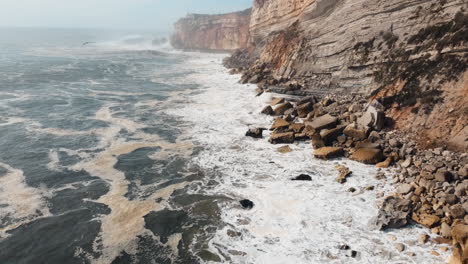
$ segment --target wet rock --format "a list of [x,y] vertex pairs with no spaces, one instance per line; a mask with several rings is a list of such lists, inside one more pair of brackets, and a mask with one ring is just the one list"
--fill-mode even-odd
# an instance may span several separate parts
[[285,102],[285,99],[283,98],[275,98],[269,103],[273,106],[277,106],[275,105],[281,104]]
[[263,114],[269,115],[273,115],[274,113],[273,109],[272,107],[268,105],[269,106],[264,107],[261,112]]
[[429,238],[429,235],[425,234],[421,234],[420,236],[419,234],[418,240],[419,244],[424,245],[422,244],[426,244],[429,240],[430,236]]
[[324,129],[320,131],[320,135],[323,141],[324,141],[326,145],[330,145],[331,143],[337,139],[337,137],[341,135],[342,134],[345,127],[343,126],[338,126],[338,127],[331,129]]
[[353,173],[347,167],[342,165],[339,165],[334,168],[339,172],[339,174],[336,179],[337,182],[342,184],[346,182],[347,178]]
[[357,161],[366,164],[376,164],[382,161],[383,159],[383,154],[381,150],[380,149],[360,148],[355,151],[350,157],[351,160]]
[[399,252],[403,252],[405,249],[405,245],[401,243],[397,243],[396,245],[395,243],[395,247]]
[[324,147],[325,147],[325,143],[322,139],[320,135],[316,134],[315,134],[311,136],[311,143],[314,149],[318,149]]
[[283,115],[285,112],[287,110],[294,107],[293,106],[291,103],[287,102],[284,103],[276,106],[274,110],[274,115]]
[[317,149],[314,151],[314,155],[316,158],[323,159],[329,159],[338,157],[343,156],[344,152],[343,148],[339,147],[324,147]]
[[240,201],[239,202],[244,209],[251,209],[254,207],[254,203],[251,200],[245,199]]
[[256,95],[257,97],[263,94],[264,92],[264,90],[259,87],[258,86],[255,90]]
[[294,142],[294,133],[292,132],[286,132],[284,133],[274,133],[270,135],[269,142],[273,144],[289,144]]
[[294,181],[312,181],[312,180],[311,176],[304,174],[302,174],[292,179]]
[[423,213],[421,214],[413,213],[412,218],[412,220],[426,227],[431,228],[435,226],[440,223],[440,219],[438,216],[431,214]]
[[338,247],[340,250],[349,250],[350,248],[350,246],[346,244],[343,244]]
[[346,136],[351,137],[358,140],[364,140],[368,138],[368,134],[369,130],[367,126],[367,129],[358,129],[355,124],[350,124],[345,128],[343,132]]
[[393,159],[392,157],[387,157],[385,161],[381,162],[376,164],[376,167],[381,168],[386,168],[390,167],[391,163],[392,165]]
[[263,131],[266,129],[262,128],[253,128],[249,129],[246,133],[246,136],[256,138],[262,138],[263,136]]
[[357,191],[356,188],[352,187],[351,186],[348,190],[348,192],[349,192],[353,193]]
[[292,149],[287,145],[285,146],[283,146],[277,149],[277,151],[284,154],[292,152]]
[[305,126],[303,123],[294,123],[289,126],[289,129],[295,132],[296,133],[300,133],[304,130]]
[[327,114],[325,115],[324,115],[314,119],[312,122],[307,122],[306,125],[310,125],[312,127],[317,130],[319,130],[327,128],[332,128],[336,126],[338,119],[328,114]]
[[305,118],[313,109],[313,104],[309,102],[306,103],[301,105],[300,104],[297,108],[297,112],[299,117],[301,118]]
[[377,216],[371,220],[371,224],[377,229],[382,230],[389,228],[399,228],[404,226],[408,224],[412,209],[410,200],[402,199],[394,196],[390,196],[385,198]]
[[273,123],[270,129],[270,130],[274,130],[278,128],[289,128],[290,124],[289,122],[281,118],[277,118]]

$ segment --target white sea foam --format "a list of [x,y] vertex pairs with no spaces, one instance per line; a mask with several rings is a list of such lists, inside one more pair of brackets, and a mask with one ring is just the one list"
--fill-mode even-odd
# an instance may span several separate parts
[[[174,108],[166,111],[193,123],[190,129],[193,139],[206,148],[193,160],[203,168],[217,172],[221,183],[214,193],[231,196],[234,202],[223,205],[222,218],[227,226],[218,231],[210,243],[212,251],[228,257],[223,260],[227,263],[442,263],[447,254],[437,257],[430,253],[436,246],[423,246],[415,245],[418,235],[428,231],[418,227],[414,227],[386,232],[369,230],[369,219],[377,214],[376,195],[390,192],[392,188],[389,184],[375,179],[376,168],[345,160],[330,162],[313,159],[311,145],[304,143],[293,145],[293,152],[286,154],[277,153],[278,145],[270,145],[266,139],[256,140],[244,136],[248,126],[268,127],[273,118],[258,113],[271,96],[254,97],[254,86],[237,84],[238,76],[228,75],[220,64],[222,55],[196,55],[187,64],[198,72],[185,78],[203,85],[203,93],[191,97],[192,102],[180,108]],[[343,186],[335,181],[336,173],[334,166],[339,163],[348,166],[354,173]],[[256,205],[249,211],[241,209],[236,201],[245,198],[251,199]],[[344,243],[359,252],[357,258],[347,257],[345,252],[337,248]],[[302,173],[309,174],[314,179],[310,182],[296,182],[289,179]],[[241,237],[234,238],[225,234],[229,228],[243,233]],[[393,245],[398,242],[405,243],[408,249],[400,254]],[[351,186],[359,190],[356,194],[345,191]],[[390,241],[388,234],[394,234],[399,241]],[[366,191],[365,186],[375,186],[375,191]],[[414,257],[407,256],[408,252],[416,253]]]
[[[50,215],[49,209],[44,198],[46,195],[46,191],[42,189],[34,188],[27,185],[22,170],[14,168],[9,165],[4,163],[0,163],[0,167],[7,170],[6,174],[0,177],[0,240],[8,236],[7,232],[14,229],[39,217],[45,217]],[[1,222],[8,219],[12,220],[11,224]]]

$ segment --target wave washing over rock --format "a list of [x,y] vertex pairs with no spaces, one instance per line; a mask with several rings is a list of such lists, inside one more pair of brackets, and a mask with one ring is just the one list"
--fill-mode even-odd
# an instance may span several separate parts
[[[292,152],[283,154],[278,151],[279,145],[272,145],[265,139],[256,139],[245,137],[247,127],[268,127],[274,118],[259,113],[265,104],[271,100],[271,95],[267,94],[255,98],[255,86],[237,84],[239,75],[230,75],[218,64],[221,58],[214,55],[205,55],[189,62],[198,69],[194,79],[203,86],[201,93],[189,98],[191,102],[182,108],[168,111],[193,124],[190,129],[194,140],[206,148],[193,160],[202,168],[211,171],[215,176],[212,180],[219,182],[207,191],[210,195],[227,195],[232,201],[222,203],[221,216],[223,227],[216,232],[210,243],[210,250],[218,255],[218,261],[230,263],[431,263],[441,263],[449,255],[433,256],[430,251],[437,249],[437,245],[419,245],[418,236],[425,231],[417,226],[383,232],[370,228],[371,219],[377,215],[377,198],[394,191],[388,183],[375,178],[379,171],[374,167],[347,160],[323,161],[314,158],[309,142],[299,143],[291,146]],[[353,173],[344,186],[335,181],[337,174],[334,167],[339,164],[346,165]],[[249,198],[255,204],[251,210],[245,210],[236,201]],[[313,180],[303,182],[290,180],[301,174],[309,174]],[[399,252],[394,246],[402,242],[408,246],[405,252]],[[355,188],[356,192],[349,192],[349,188]]]

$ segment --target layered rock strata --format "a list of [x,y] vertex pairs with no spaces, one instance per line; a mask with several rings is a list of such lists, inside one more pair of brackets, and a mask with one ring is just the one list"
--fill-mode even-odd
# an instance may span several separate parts
[[244,11],[226,14],[216,15],[210,15],[190,14],[176,22],[174,33],[171,38],[171,42],[172,46],[179,49],[200,50],[223,51],[231,51],[237,49],[246,47],[249,39],[249,28],[251,8]]

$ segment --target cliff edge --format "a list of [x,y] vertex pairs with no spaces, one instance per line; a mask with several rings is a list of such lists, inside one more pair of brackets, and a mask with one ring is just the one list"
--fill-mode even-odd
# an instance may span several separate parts
[[215,15],[190,14],[176,22],[174,33],[171,38],[171,43],[173,47],[178,49],[199,50],[224,51],[232,51],[241,48],[247,47],[249,36],[249,29],[251,8],[243,11],[225,14]]

